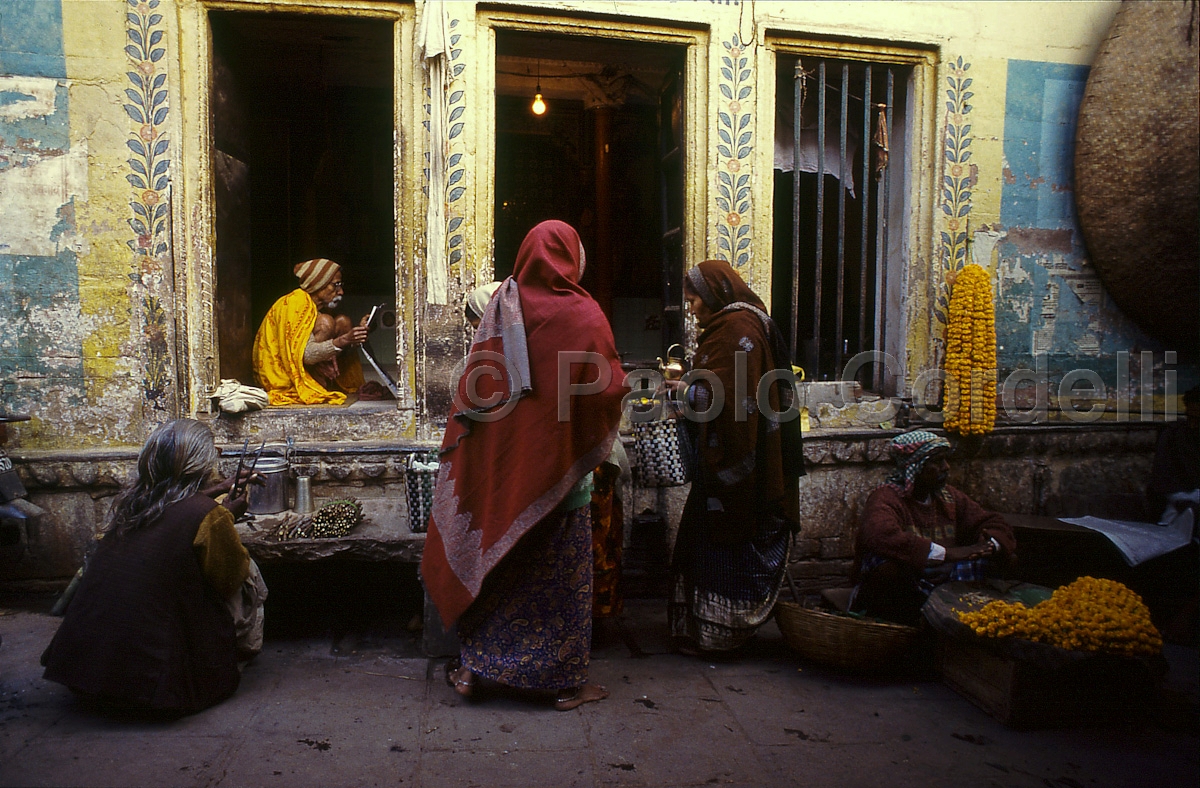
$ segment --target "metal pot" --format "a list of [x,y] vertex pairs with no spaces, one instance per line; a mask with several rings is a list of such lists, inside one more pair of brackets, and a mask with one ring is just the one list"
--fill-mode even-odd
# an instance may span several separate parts
[[254,471],[263,477],[265,484],[261,486],[254,484],[249,485],[249,504],[248,511],[253,514],[275,514],[289,509],[288,494],[289,469],[290,463],[285,456],[263,454],[259,459]]

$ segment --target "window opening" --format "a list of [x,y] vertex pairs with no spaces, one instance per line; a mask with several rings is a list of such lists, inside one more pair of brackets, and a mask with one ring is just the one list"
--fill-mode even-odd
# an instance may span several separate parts
[[[889,259],[899,255],[888,229],[903,201],[892,198],[902,179],[898,178],[900,141],[905,138],[903,110],[909,69],[902,66],[840,59],[781,55],[777,70],[774,191],[775,200],[772,299],[774,315],[790,341],[794,362],[803,367],[809,380],[839,379],[846,362],[861,351],[885,350]],[[864,366],[857,379],[866,387],[881,392],[885,384],[883,364]]]
[[[210,15],[213,49],[210,113],[213,132],[213,172],[216,209],[216,275],[214,311],[220,353],[220,377],[257,385],[251,365],[251,349],[258,327],[273,302],[298,286],[293,265],[323,256],[341,264],[346,295],[337,309],[355,322],[375,305],[384,304],[383,328],[369,335],[374,352],[386,370],[396,377],[396,244],[394,190],[393,22],[322,15],[276,14],[212,11]],[[363,363],[368,381],[375,374]]]

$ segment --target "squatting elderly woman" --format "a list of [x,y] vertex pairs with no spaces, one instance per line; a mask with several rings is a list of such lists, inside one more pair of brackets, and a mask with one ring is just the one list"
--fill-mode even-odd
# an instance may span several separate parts
[[[798,415],[793,406],[794,390],[784,376],[790,373],[789,356],[781,334],[765,310],[765,306],[728,263],[710,259],[689,270],[684,285],[685,297],[700,329],[693,370],[707,370],[709,374],[691,383],[684,394],[694,410],[707,419],[695,424],[697,461],[672,556],[672,580],[668,611],[670,629],[677,648],[685,652],[732,650],[743,644],[770,615],[782,584],[792,536],[799,528],[798,477],[803,474]],[[763,401],[778,417],[763,413],[757,393],[762,382]],[[735,401],[738,392],[746,392],[742,401]],[[737,357],[744,353],[744,368]]]
[[230,696],[239,685],[239,668],[239,633],[244,652],[261,648],[261,602],[267,591],[233,525],[248,506],[245,493],[220,505],[213,498],[231,491],[234,479],[209,485],[218,456],[210,429],[198,421],[181,418],[156,427],[139,454],[137,480],[117,496],[113,509],[63,621],[42,658],[45,678],[65,685],[84,697],[126,708],[173,715],[197,712]]
[[447,682],[462,696],[472,696],[483,681],[519,690],[545,693],[561,711],[608,696],[605,688],[587,682],[592,624],[591,473],[610,453],[617,431],[624,380],[610,327],[599,306],[579,284],[586,261],[577,231],[560,221],[547,221],[533,228],[520,246],[513,274],[486,303],[444,436],[432,515],[421,565],[422,579],[446,626],[457,623],[461,657],[447,666]]

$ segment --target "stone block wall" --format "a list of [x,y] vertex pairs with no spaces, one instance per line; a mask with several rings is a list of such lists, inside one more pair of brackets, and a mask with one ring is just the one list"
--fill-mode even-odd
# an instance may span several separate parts
[[[1141,503],[1161,424],[1005,427],[984,438],[952,439],[956,445],[950,481],[990,509],[1006,512],[1060,516],[1098,515],[1132,519],[1152,519]],[[77,569],[118,488],[135,474],[137,449],[18,450],[11,455],[33,501],[48,511],[29,535],[21,556],[0,556],[0,582],[64,580]],[[794,545],[791,570],[797,584],[804,592],[848,584],[858,520],[868,495],[892,470],[886,446],[897,431],[861,430],[844,432],[816,431],[805,438],[808,475],[800,481],[802,527]],[[315,499],[352,495],[361,499],[399,498],[401,503],[389,508],[408,518],[404,497],[404,462],[408,452],[433,448],[431,444],[354,441],[296,443],[291,465],[312,476]],[[687,492],[687,486],[662,490],[626,489],[630,515],[650,508],[668,519],[668,540],[672,540]],[[222,461],[223,471],[233,473],[241,443],[219,442],[227,456]]]

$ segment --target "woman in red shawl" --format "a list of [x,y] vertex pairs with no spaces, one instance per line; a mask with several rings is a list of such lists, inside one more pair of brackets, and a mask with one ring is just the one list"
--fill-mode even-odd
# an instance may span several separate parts
[[522,690],[556,691],[556,707],[564,711],[608,695],[602,686],[587,684],[592,618],[591,472],[609,455],[618,427],[624,380],[609,323],[594,300],[579,284],[586,262],[577,231],[560,221],[547,221],[532,229],[520,247],[512,276],[505,280],[486,307],[457,390],[443,442],[433,507],[421,567],[423,581],[447,628],[457,621],[461,656],[447,666],[447,681],[461,695],[470,696],[479,678]]
[[[743,644],[770,615],[783,581],[792,536],[798,529],[798,476],[804,474],[788,353],[781,335],[762,303],[727,262],[710,260],[690,269],[685,280],[685,296],[701,330],[693,362],[694,372],[708,371],[688,387],[685,397],[698,414],[720,408],[714,419],[694,423],[697,464],[673,552],[669,623],[677,648],[684,652],[732,650]],[[776,383],[764,383],[759,397],[760,382],[771,370],[779,370]],[[762,413],[768,401],[776,419]],[[743,374],[738,354],[745,354],[745,369]]]

